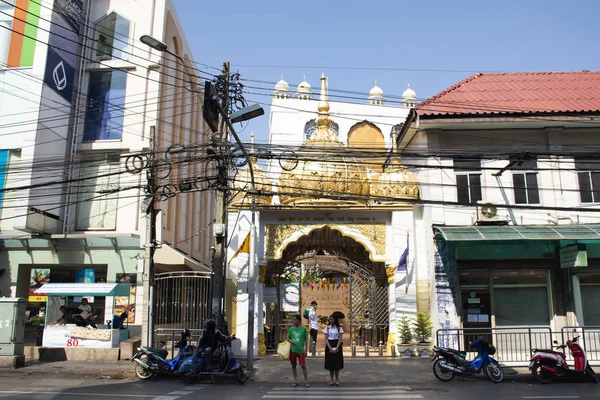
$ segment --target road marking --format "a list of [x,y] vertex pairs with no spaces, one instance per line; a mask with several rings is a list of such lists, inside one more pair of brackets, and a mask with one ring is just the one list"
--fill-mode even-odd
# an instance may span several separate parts
[[[264,395],[263,398],[270,399],[365,399],[366,394],[355,395],[343,394],[328,394],[324,395],[318,394],[314,395],[307,393],[306,394],[294,395]],[[371,394],[367,396],[370,399],[422,399],[424,396],[413,394],[387,394],[385,395]]]
[[[408,386],[369,386],[353,387],[349,386],[333,387],[326,386],[322,387],[318,386],[312,386],[311,390],[315,389],[320,390],[329,390],[337,392],[341,390],[352,390],[353,392],[360,391],[377,391],[382,389],[385,390],[400,390],[411,391],[411,388]],[[272,391],[296,391],[304,388],[300,386],[295,388],[293,387],[283,387],[273,388]]]
[[167,394],[167,395],[176,396],[186,396],[186,395],[194,393],[194,391],[193,391],[177,390],[179,391],[174,391]]
[[286,387],[274,388],[261,397],[267,399],[363,399],[367,397],[370,399],[420,399],[424,397],[418,394],[410,394],[412,388],[405,386],[391,386],[349,387],[346,386],[342,387],[313,387],[309,388],[301,387]]
[[152,398],[156,396],[154,395],[113,394],[108,395],[105,393],[76,392],[50,391],[0,391],[0,394],[15,395],[19,395],[32,394],[36,395],[43,394],[53,395],[72,396],[98,396],[109,397],[132,398]]

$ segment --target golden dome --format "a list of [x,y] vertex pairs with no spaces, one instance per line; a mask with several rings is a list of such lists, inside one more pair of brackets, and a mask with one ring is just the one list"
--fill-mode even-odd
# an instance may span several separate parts
[[[247,208],[251,207],[251,196],[249,193],[251,190],[251,181],[250,166],[248,165],[240,171],[239,171],[234,180],[232,190],[233,196],[231,200],[230,206],[234,207]],[[260,192],[271,193],[273,189],[271,180],[267,174],[257,164],[257,157],[250,156],[254,175],[255,187],[256,191]],[[271,205],[273,196],[270,193],[263,195],[256,195],[255,199],[256,205]],[[251,139],[252,143],[251,148],[251,154],[254,154],[254,133],[251,133]]]
[[[395,202],[396,200],[407,199],[415,200],[419,198],[418,182],[414,174],[405,166],[401,165],[399,157],[394,156],[389,165],[382,173],[378,174],[373,178],[370,190],[374,202]],[[393,133],[393,147],[392,151],[394,155],[397,154],[396,139],[397,132]],[[385,199],[378,197],[385,197]]]
[[369,182],[366,168],[355,159],[350,152],[338,138],[336,131],[331,128],[332,122],[329,118],[329,107],[326,78],[322,75],[321,80],[321,93],[318,105],[317,129],[307,141],[298,149],[296,158],[288,160],[279,178],[279,197],[281,204],[334,203],[338,204],[343,203],[363,204],[368,201],[369,189]]

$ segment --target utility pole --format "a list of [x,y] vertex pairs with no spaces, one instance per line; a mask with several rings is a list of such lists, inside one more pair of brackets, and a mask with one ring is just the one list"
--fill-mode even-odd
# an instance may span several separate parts
[[153,346],[154,316],[154,256],[156,244],[156,224],[155,199],[157,190],[156,181],[156,153],[155,126],[151,126],[149,135],[150,151],[148,158],[147,179],[146,196],[142,204],[143,210],[146,215],[146,235],[145,252],[143,276],[143,302],[144,306],[142,316],[142,346]]
[[[228,135],[227,115],[221,115],[220,128],[219,148],[218,173],[220,190],[217,190],[216,199],[215,242],[215,250],[212,262],[213,277],[212,282],[212,314],[217,323],[218,327],[222,328],[224,320],[223,316],[225,288],[225,272],[227,236],[227,205],[225,198],[227,189],[228,171],[227,155],[229,138]],[[223,110],[228,114],[229,106],[229,89],[230,65],[227,61],[223,63],[223,91],[221,101]]]

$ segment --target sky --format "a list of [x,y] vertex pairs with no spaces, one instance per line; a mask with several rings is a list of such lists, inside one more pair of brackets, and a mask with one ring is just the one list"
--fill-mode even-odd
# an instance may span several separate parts
[[[224,1],[173,0],[196,62],[220,68],[225,60],[230,61],[232,71],[240,73],[243,78],[274,82],[278,81],[282,72],[293,92],[304,76],[318,93],[320,73],[328,76],[330,89],[346,90],[364,93],[365,99],[376,80],[387,96],[401,96],[409,83],[421,101],[477,72],[564,71],[600,70],[600,23],[600,0],[516,0],[442,1],[373,0],[364,2],[331,0],[311,1],[260,0],[256,1],[228,0]],[[266,106],[264,115],[237,129],[243,142],[248,142],[252,130],[260,143],[268,142],[269,110]],[[270,97],[247,93],[245,97],[251,103],[255,101],[270,103]],[[257,84],[266,87],[270,84]]]

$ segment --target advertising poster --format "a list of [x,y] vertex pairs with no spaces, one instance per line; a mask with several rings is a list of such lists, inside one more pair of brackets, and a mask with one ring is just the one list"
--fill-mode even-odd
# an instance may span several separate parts
[[280,285],[280,305],[281,311],[286,312],[299,312],[300,308],[300,290],[299,283],[285,283]]
[[67,326],[50,326],[43,330],[43,346],[50,347],[83,348],[114,348],[119,346],[119,330],[101,329],[95,329],[79,327],[67,325]]
[[46,283],[50,282],[50,269],[31,269],[30,281],[28,299],[29,302],[46,302],[47,298],[46,294],[40,293],[36,293],[36,290]]
[[115,315],[119,315],[124,312],[128,312],[128,317],[126,321],[130,323],[135,323],[135,312],[137,277],[135,274],[116,274],[116,283],[125,283],[130,284],[130,296],[119,296],[115,297]]
[[55,0],[51,20],[51,25],[47,58],[44,79],[45,83],[69,103],[71,103],[75,77],[75,73],[79,58],[80,46],[79,33],[82,14],[83,4],[82,0]]

